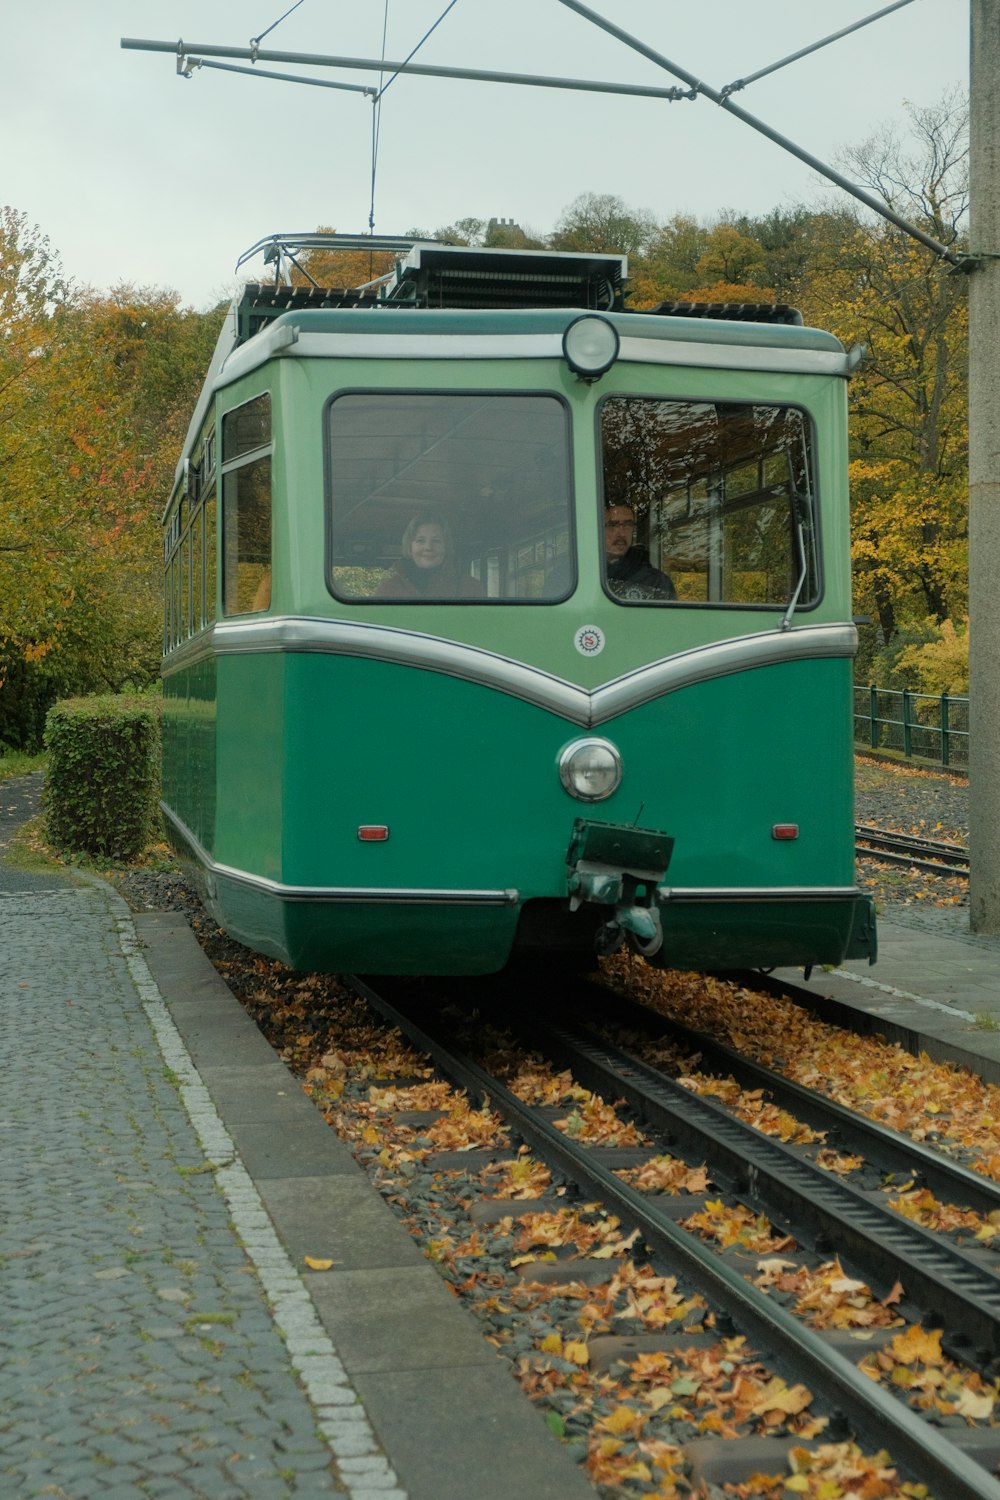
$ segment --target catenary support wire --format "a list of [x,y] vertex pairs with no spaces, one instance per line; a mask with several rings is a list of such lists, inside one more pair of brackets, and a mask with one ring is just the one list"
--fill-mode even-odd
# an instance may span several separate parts
[[663,69],[686,82],[693,90],[711,100],[796,157],[934,252],[940,258],[961,269],[971,269],[974,263],[969,257],[947,247],[919,228],[895,213],[887,203],[879,200],[760,120],[734,103],[731,97],[715,89],[637,38],[577,0],[558,0],[558,3],[575,12]]
[[[399,75],[400,67],[396,66],[388,81],[383,84],[381,72],[378,90],[373,102],[373,131],[372,152],[371,197],[369,220],[369,230],[374,233],[374,208],[379,134],[382,97]],[[445,9],[412,49],[405,59],[401,67],[405,68],[457,3],[457,0],[451,0]],[[382,58],[384,63],[388,21],[388,0],[386,0],[382,45]]]
[[[374,234],[376,178],[377,172],[378,146],[381,117],[382,79],[385,73],[380,70],[379,87],[373,98],[371,156],[370,206],[368,223],[370,234]],[[381,55],[384,61],[387,38],[389,0],[385,0],[384,11]],[[369,277],[372,273],[373,263],[370,257]]]
[[[717,90],[577,0],[557,0],[688,85],[684,88],[667,88],[485,70],[423,65],[405,61],[399,62],[304,53],[271,51],[258,54],[267,61],[374,71],[383,74],[387,68],[419,76],[522,85],[664,99],[670,101],[695,100],[702,94],[781,147],[958,270],[972,271],[981,258],[949,248],[895,212],[884,200],[880,200],[736,104],[728,93]],[[253,57],[244,49],[195,44],[173,43],[137,38],[121,38],[121,48],[177,53],[179,71],[198,65],[206,56]],[[908,1],[902,0],[877,14],[882,15]]]
[[763,68],[723,86],[720,92],[724,97],[747,86],[793,62],[798,60],[880,19],[888,14],[913,2],[913,0],[893,0],[892,4],[833,33],[828,36],[797,51]]
[[385,84],[380,87],[380,94],[384,94],[399,75],[400,71],[406,67],[421,48],[458,2],[458,0],[451,0],[445,9],[407,56],[401,65],[397,66],[395,70]]
[[256,51],[259,47],[260,42],[275,29],[305,1],[303,0],[295,0],[295,3],[267,28],[258,35],[250,38],[250,46],[252,50]]

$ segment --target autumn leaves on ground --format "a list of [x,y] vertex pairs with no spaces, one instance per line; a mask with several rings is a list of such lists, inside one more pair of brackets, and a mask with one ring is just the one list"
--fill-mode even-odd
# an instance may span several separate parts
[[[239,947],[214,926],[192,896],[182,902],[211,959],[336,1129],[347,1135],[457,1294],[465,1297],[559,1437],[575,1448],[606,1500],[686,1496],[679,1444],[693,1436],[775,1431],[793,1435],[792,1472],[729,1490],[740,1497],[796,1494],[820,1500],[920,1495],[920,1488],[902,1486],[885,1456],[827,1440],[808,1391],[765,1370],[739,1336],[720,1332],[699,1294],[648,1267],[614,1218],[570,1204],[544,1165],[513,1146],[490,1110],[470,1107],[392,1032],[375,1023],[366,1005],[330,976],[297,974]],[[863,1113],[938,1147],[1000,1182],[1000,1092],[965,1073],[816,1022],[794,1005],[693,974],[660,973],[623,954],[605,964],[605,982]],[[621,1174],[636,1189],[692,1198],[687,1227],[710,1243],[744,1253],[750,1278],[781,1297],[816,1328],[845,1331],[867,1349],[864,1370],[945,1419],[992,1423],[998,1409],[996,1385],[957,1367],[941,1350],[940,1330],[905,1328],[897,1316],[898,1287],[879,1299],[833,1257],[823,1264],[802,1265],[794,1245],[757,1214],[722,1203],[704,1166],[661,1155]],[[566,1076],[545,1068],[498,1037],[490,1057],[522,1098],[555,1108],[566,1132],[591,1141],[628,1146],[641,1139],[634,1124]],[[666,1048],[649,1056],[694,1090],[710,1093],[767,1134],[815,1149],[827,1170],[848,1176],[863,1164],[824,1147],[810,1128],[757,1092],[702,1073],[696,1059]],[[926,820],[943,787],[951,800],[949,832],[961,836],[967,790],[952,778],[861,766],[869,786],[894,792],[893,808],[909,826]],[[897,1212],[991,1248],[998,1226],[900,1182],[891,1199]],[[139,909],[181,903],[182,879],[150,867],[119,873],[124,891]],[[638,1330],[679,1335],[674,1344],[626,1364],[597,1360],[601,1338]],[[476,1173],[432,1172],[424,1163],[434,1152],[499,1145],[502,1160]],[[547,1266],[570,1251],[609,1269],[599,1284],[542,1280]],[[471,1222],[465,1209],[482,1198],[510,1200],[510,1213],[486,1223]],[[395,1118],[413,1109],[443,1112],[419,1132]],[[332,1266],[327,1247],[316,1245],[303,1270],[319,1275]]]
[[[780,1433],[792,1437],[791,1471],[727,1489],[736,1496],[889,1497],[922,1495],[922,1487],[902,1484],[886,1456],[830,1440],[809,1391],[766,1370],[741,1338],[721,1334],[698,1292],[650,1268],[614,1217],[593,1206],[559,1202],[564,1193],[543,1165],[513,1147],[498,1118],[431,1078],[427,1063],[374,1021],[365,1006],[326,977],[293,975],[260,958],[246,971],[222,970],[335,1128],[351,1139],[386,1197],[394,1202],[454,1290],[469,1304],[557,1435],[575,1447],[603,1496],[687,1495],[681,1444],[696,1436]],[[605,981],[849,1106],[951,1153],[1000,1181],[1000,1093],[966,1074],[818,1023],[792,1004],[692,974],[660,974],[628,955],[606,962]],[[942,1353],[940,1329],[907,1328],[897,1314],[900,1287],[879,1299],[837,1260],[803,1265],[796,1246],[763,1218],[717,1197],[704,1166],[663,1155],[622,1174],[639,1189],[693,1197],[685,1227],[718,1247],[735,1247],[747,1258],[747,1276],[783,1299],[815,1328],[845,1331],[858,1340],[864,1372],[944,1419],[990,1422],[997,1409],[998,1385],[956,1365]],[[479,1052],[521,1098],[555,1108],[561,1129],[584,1140],[628,1146],[643,1142],[640,1132],[613,1107],[477,1024]],[[827,1169],[849,1176],[861,1162],[824,1149],[814,1132],[759,1094],[702,1074],[695,1059],[663,1055],[658,1060],[693,1090],[711,1092],[762,1130],[787,1141],[814,1142]],[[1000,1227],[901,1182],[891,1194],[894,1209],[935,1229],[957,1231],[992,1246]],[[639,1330],[680,1335],[676,1341],[637,1360],[602,1362],[601,1339]],[[479,1171],[437,1170],[437,1153],[498,1146],[504,1160]],[[557,1261],[571,1253],[607,1266],[607,1278],[597,1281],[551,1280]],[[466,1211],[480,1199],[510,1199],[509,1211],[482,1221]],[[415,1125],[397,1118],[413,1109],[442,1111],[432,1122]]]

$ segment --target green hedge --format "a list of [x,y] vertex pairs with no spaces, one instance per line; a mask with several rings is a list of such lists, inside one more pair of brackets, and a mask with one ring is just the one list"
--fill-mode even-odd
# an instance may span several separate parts
[[157,827],[160,774],[160,698],[122,695],[69,699],[54,705],[46,715],[45,742],[49,757],[46,781],[45,809],[49,842],[59,850],[121,860],[135,858],[149,843]]

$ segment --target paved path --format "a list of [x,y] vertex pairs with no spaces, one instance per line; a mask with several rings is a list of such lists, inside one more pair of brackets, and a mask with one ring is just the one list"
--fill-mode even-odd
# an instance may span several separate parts
[[[846,1024],[861,1024],[914,1052],[923,1051],[936,1060],[956,1063],[1000,1085],[1000,939],[972,936],[965,927],[967,913],[940,913],[949,918],[947,931],[943,922],[927,922],[916,912],[903,911],[893,919],[879,918],[879,959],[874,966],[855,960],[832,972],[814,971],[806,987],[828,1003],[826,1012],[832,1020],[838,1020],[838,1007],[844,1007]],[[778,970],[773,977],[802,983],[802,971]]]
[[[370,1500],[592,1500],[593,1490],[517,1389],[509,1374],[209,964],[183,918],[171,913],[134,917],[105,883],[15,870],[2,859],[8,833],[36,805],[38,779],[14,786],[0,782],[0,1496],[21,1500],[309,1500],[330,1494]],[[1000,1081],[1000,944],[900,921],[881,921],[881,962],[813,975],[810,987],[832,1016],[864,1014],[869,1028]],[[337,1261],[328,1275],[299,1276],[304,1255],[318,1252]]]
[[[164,913],[135,918],[104,882],[16,871],[2,861],[6,839],[37,801],[37,786],[0,784],[0,1495],[15,1500],[306,1500],[335,1494],[362,1500],[594,1500],[592,1488],[519,1391],[511,1375],[216,974],[182,917]],[[335,1274],[301,1277],[302,1255],[320,1250],[338,1261]]]
[[[2,1267],[0,1491],[19,1500],[46,1495],[128,1500],[152,1497],[301,1497],[348,1493],[316,1422],[356,1407],[345,1373],[325,1340],[318,1340],[330,1385],[318,1414],[310,1402],[265,1301],[279,1264],[255,1269],[238,1237],[252,1231],[251,1255],[269,1239],[250,1183],[237,1165],[216,1173],[207,1164],[228,1151],[220,1127],[202,1107],[197,1134],[178,1090],[186,1082],[183,1051],[154,988],[122,948],[134,947],[127,912],[101,887],[63,887],[0,896],[3,958],[0,1015],[0,1263]],[[157,1045],[158,1036],[175,1064],[168,1067]],[[303,1312],[311,1312],[308,1296],[298,1291]],[[286,1268],[282,1288],[299,1280]]]

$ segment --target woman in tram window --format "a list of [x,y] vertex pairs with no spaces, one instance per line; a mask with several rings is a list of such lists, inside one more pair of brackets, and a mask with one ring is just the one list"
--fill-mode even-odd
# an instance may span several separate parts
[[423,512],[413,517],[403,534],[400,557],[391,571],[376,588],[374,597],[399,600],[431,600],[472,599],[485,597],[485,592],[479,580],[461,572],[448,522],[437,512]]

